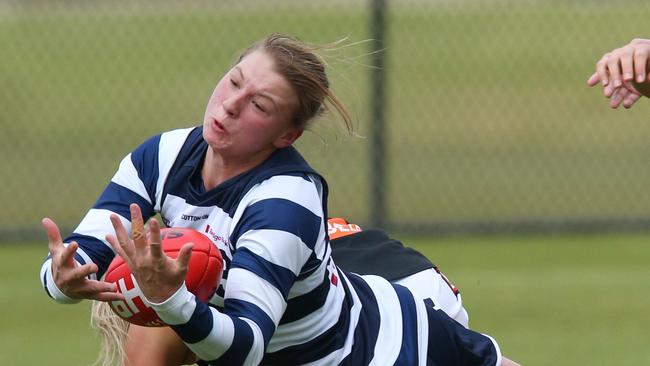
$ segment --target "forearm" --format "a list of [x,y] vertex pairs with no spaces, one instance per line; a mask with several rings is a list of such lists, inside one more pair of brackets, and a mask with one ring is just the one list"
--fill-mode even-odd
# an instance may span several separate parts
[[218,363],[255,365],[259,363],[264,353],[264,341],[261,331],[253,321],[229,316],[197,300],[183,285],[174,295],[162,303],[151,305],[163,321],[170,325],[192,352],[201,359],[210,361],[215,359]]

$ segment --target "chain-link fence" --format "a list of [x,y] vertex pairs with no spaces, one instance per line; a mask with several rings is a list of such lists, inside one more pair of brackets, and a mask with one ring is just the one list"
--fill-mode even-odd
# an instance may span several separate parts
[[[273,32],[287,33],[318,44],[345,39],[336,50],[325,52],[334,86],[357,120],[359,137],[346,137],[333,118],[325,118],[297,144],[310,161],[330,181],[330,214],[345,216],[359,223],[381,222],[388,227],[440,231],[642,226],[650,220],[650,122],[648,118],[650,103],[643,101],[629,111],[610,111],[599,90],[587,88],[585,81],[602,53],[647,33],[650,3],[643,1],[552,1],[414,0],[386,1],[383,61],[384,157],[373,164],[371,151],[377,118],[370,106],[374,57],[370,52],[380,41],[371,39],[372,1],[196,1],[0,1],[0,125],[1,183],[0,239],[42,237],[39,219],[48,215],[69,230],[78,222],[113,174],[120,159],[149,136],[164,130],[199,124],[213,86],[238,53],[249,44]],[[375,178],[378,169],[384,172],[383,178]]]

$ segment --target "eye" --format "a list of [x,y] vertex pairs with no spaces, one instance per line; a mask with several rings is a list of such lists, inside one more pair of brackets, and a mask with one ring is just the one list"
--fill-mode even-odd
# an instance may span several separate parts
[[264,106],[258,102],[254,100],[253,99],[252,103],[256,109],[262,112],[266,113],[266,110]]
[[231,85],[237,88],[239,88],[239,84],[235,79],[231,78],[230,77],[230,81]]

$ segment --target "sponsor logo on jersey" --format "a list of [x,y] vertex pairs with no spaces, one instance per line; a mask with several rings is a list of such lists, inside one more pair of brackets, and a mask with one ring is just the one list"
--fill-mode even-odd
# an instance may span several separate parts
[[212,228],[210,225],[207,225],[204,231],[214,242],[220,242],[222,243],[232,251],[234,251],[234,248],[231,243],[228,237],[221,235],[217,234]]
[[186,214],[182,214],[181,217],[182,220],[186,221],[190,221],[194,222],[207,219],[210,216],[206,214],[205,214],[201,216],[191,215]]

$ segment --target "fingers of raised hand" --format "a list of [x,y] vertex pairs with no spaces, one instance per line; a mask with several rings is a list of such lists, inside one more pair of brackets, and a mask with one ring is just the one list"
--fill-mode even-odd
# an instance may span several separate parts
[[134,244],[136,248],[142,248],[146,247],[147,243],[146,233],[145,231],[144,222],[141,211],[138,205],[134,203],[130,204],[131,222],[131,227],[132,237]]
[[183,245],[180,250],[176,262],[177,268],[181,273],[186,274],[188,267],[191,257],[192,253],[192,249],[195,243],[190,242]]
[[82,280],[92,274],[97,273],[98,269],[97,265],[93,264],[84,264],[86,265],[81,265],[76,267],[70,272],[72,279],[78,280]]
[[121,256],[127,261],[133,256],[134,250],[133,245],[126,230],[123,225],[120,219],[117,215],[114,214],[110,216],[110,219],[115,231],[115,235],[107,235],[106,239],[120,256]]
[[149,230],[148,241],[151,253],[154,257],[159,258],[163,256],[162,243],[160,228],[158,221],[154,219],[149,221]]
[[78,247],[78,243],[74,241],[65,246],[63,250],[59,252],[60,254],[60,263],[69,267],[75,267],[76,265],[74,261],[74,256]]
[[54,255],[63,248],[63,244],[59,229],[58,228],[54,221],[48,218],[45,218],[41,221],[48,238],[48,244],[50,253]]
[[125,300],[123,294],[117,292],[117,285],[114,283],[102,282],[104,281],[87,280],[84,286],[83,292],[80,293],[81,296],[85,298],[103,301]]

